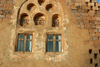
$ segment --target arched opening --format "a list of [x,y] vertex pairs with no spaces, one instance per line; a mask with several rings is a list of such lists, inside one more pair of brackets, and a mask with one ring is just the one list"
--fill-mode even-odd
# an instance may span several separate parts
[[36,25],[44,25],[46,21],[46,19],[45,15],[41,13],[37,13],[34,17],[35,26]]
[[29,11],[35,9],[36,7],[33,3],[29,3],[27,7],[27,8]]
[[29,19],[27,14],[26,13],[22,13],[24,14],[21,14],[20,19],[20,25],[23,26],[28,26],[29,22],[28,24]]
[[48,11],[52,11],[54,8],[55,7],[51,4],[48,4],[46,7],[47,12]]
[[59,15],[58,14],[54,14],[56,15],[53,15],[52,20],[52,27],[59,27],[61,20],[60,22],[61,19]]
[[38,3],[41,5],[46,1],[44,0],[38,0]]

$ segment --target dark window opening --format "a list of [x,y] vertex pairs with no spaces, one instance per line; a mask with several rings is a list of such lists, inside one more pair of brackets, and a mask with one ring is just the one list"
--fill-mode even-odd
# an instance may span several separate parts
[[44,25],[46,21],[46,19],[45,15],[41,13],[37,13],[34,17],[35,26],[36,25]]
[[92,0],[89,1],[92,2]]
[[29,23],[29,19],[27,14],[25,13],[24,12],[21,16],[20,21],[20,25],[23,26],[28,26]]
[[44,0],[38,0],[38,3],[41,5],[46,1]]
[[90,55],[92,53],[92,49],[90,49],[89,52]]
[[90,60],[90,64],[92,64],[93,60],[91,58]]
[[97,59],[97,54],[94,54],[94,58]]
[[91,6],[91,10],[93,10],[93,6]]
[[95,10],[95,14],[97,14],[97,10]]
[[95,64],[95,67],[98,67],[98,64]]
[[96,6],[96,3],[94,3],[94,6]]
[[27,9],[30,10],[33,8],[35,8],[35,5],[33,3],[29,3],[31,4],[28,4]]
[[100,8],[100,6],[97,7]]
[[100,51],[99,49],[99,53],[100,55]]
[[89,10],[86,11],[89,12]]
[[60,21],[61,19],[59,15],[58,14],[54,14],[56,15],[53,15],[52,20],[52,27],[59,27]]
[[88,2],[86,2],[86,6],[88,6]]

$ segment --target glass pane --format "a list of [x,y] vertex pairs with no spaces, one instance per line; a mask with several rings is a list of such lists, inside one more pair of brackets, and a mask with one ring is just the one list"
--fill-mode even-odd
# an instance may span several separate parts
[[21,39],[24,39],[24,35],[21,35]]
[[61,39],[61,35],[56,35],[56,39],[62,40]]
[[32,35],[27,35],[27,39],[32,39]]
[[27,35],[27,39],[30,39],[30,35]]
[[30,41],[29,48],[30,53],[31,52],[32,46],[32,41]]
[[26,44],[26,51],[29,51],[29,41],[27,41]]
[[32,39],[32,35],[30,35],[30,39]]
[[18,45],[17,48],[18,46],[18,51],[20,51],[20,41],[18,41]]
[[25,41],[21,40],[21,47],[20,51],[23,51],[23,46],[24,42]]
[[21,39],[21,35],[19,35],[19,39]]
[[49,52],[53,52],[53,42],[52,41],[48,41],[46,51]]
[[56,41],[56,52],[61,52],[61,41]]
[[48,35],[48,39],[53,39],[53,35]]
[[50,51],[48,52],[53,52],[53,42],[51,41],[49,41],[49,47]]

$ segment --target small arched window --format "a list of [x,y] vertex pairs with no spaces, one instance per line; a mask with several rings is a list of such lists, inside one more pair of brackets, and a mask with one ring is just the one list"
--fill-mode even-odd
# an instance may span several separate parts
[[60,18],[58,14],[54,14],[56,15],[53,15],[52,20],[52,26],[55,27],[59,27],[60,22]]
[[46,21],[46,18],[44,14],[39,13],[35,15],[34,19],[35,25],[44,25]]
[[28,26],[29,22],[29,19],[27,14],[26,13],[22,13],[24,14],[21,14],[20,21],[20,25],[23,26]]

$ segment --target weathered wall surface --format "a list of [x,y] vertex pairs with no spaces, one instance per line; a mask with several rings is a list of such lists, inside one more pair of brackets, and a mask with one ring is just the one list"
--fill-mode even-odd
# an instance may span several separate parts
[[[95,63],[99,63],[99,58],[93,61],[93,64],[90,64],[90,58],[94,58],[94,53],[98,53],[98,54],[99,57],[99,52],[98,52],[99,48],[99,26],[98,26],[100,21],[99,20],[99,12],[98,10],[97,14],[93,14],[93,11],[87,12],[83,12],[88,10],[85,9],[87,8],[84,8],[85,5],[83,6],[82,5],[82,4],[86,2],[84,0],[77,2],[79,1],[72,2],[69,0],[63,0],[65,1],[58,0],[54,0],[50,2],[49,0],[47,1],[46,2],[44,6],[42,6],[41,8],[37,2],[37,0],[33,0],[33,3],[36,4],[37,8],[35,11],[31,12],[32,14],[30,17],[30,24],[28,28],[25,28],[17,26],[17,18],[18,10],[23,2],[25,1],[23,0],[13,0],[15,1],[9,0],[1,0],[0,3],[0,67],[55,67],[53,66],[58,67],[94,67]],[[16,43],[16,37],[19,32],[25,32],[27,31],[34,31],[36,38],[35,42],[33,43],[32,52],[30,53],[24,53],[16,52],[14,51]],[[45,51],[45,47],[46,43],[44,41],[46,37],[46,32],[55,32],[62,33],[63,35],[63,52],[58,54],[46,54]],[[61,12],[60,15],[62,17],[61,26],[57,28],[52,28],[50,24],[52,14],[56,13],[56,10],[55,11],[50,13],[46,11],[45,10],[45,5],[48,4],[48,3],[52,3],[57,7],[54,9],[58,9],[57,6],[58,4],[59,6],[60,10],[57,10],[58,13]],[[35,27],[34,22],[31,17],[32,16],[39,12],[44,12],[45,16],[46,14],[47,20],[46,25],[42,26],[36,26]],[[90,55],[89,53],[89,49],[93,49],[93,53]],[[80,6],[80,7],[80,8],[75,8],[78,6]],[[23,11],[27,9],[23,9],[22,11],[23,13]],[[26,6],[24,4],[23,8]],[[81,5],[83,7],[81,9]],[[20,12],[19,17],[21,13],[21,12]],[[30,2],[32,1],[30,0],[29,0]],[[70,9],[71,7],[71,11]],[[49,16],[49,20],[48,18]],[[58,32],[59,31],[61,32]],[[40,38],[42,39],[39,39]],[[37,47],[38,46],[40,47]]]

